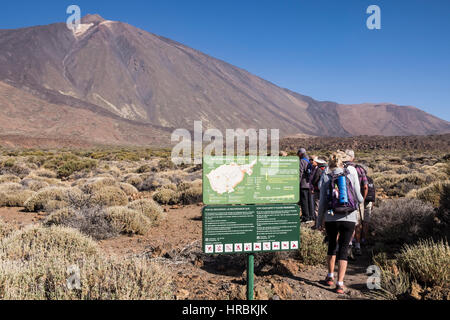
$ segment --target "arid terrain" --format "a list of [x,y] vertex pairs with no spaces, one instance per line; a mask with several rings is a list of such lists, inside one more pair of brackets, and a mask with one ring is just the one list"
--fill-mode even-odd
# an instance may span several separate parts
[[[104,149],[51,149],[47,150],[25,149],[0,149],[0,299],[244,299],[246,284],[245,256],[208,256],[201,252],[202,166],[184,165],[176,166],[169,160],[170,153],[166,150],[135,148],[111,148]],[[424,150],[420,137],[405,145],[405,137],[393,138],[386,144],[384,139],[363,138],[348,140],[325,139],[308,145],[310,152],[324,158],[339,143],[342,148],[361,146],[357,153],[358,162],[366,166],[377,187],[377,195],[370,233],[363,248],[363,256],[350,264],[346,282],[348,293],[339,297],[321,282],[326,275],[324,234],[302,224],[300,251],[290,253],[257,255],[255,263],[255,293],[257,299],[448,299],[450,292],[448,285],[448,265],[450,261],[449,235],[450,155],[448,136],[423,137],[423,141],[431,141],[428,150]],[[368,290],[366,270],[371,264],[380,267],[382,290]],[[73,276],[73,266],[78,267],[81,280],[81,288],[67,286],[67,280]],[[302,145],[300,141],[290,141],[282,146],[289,152]]]

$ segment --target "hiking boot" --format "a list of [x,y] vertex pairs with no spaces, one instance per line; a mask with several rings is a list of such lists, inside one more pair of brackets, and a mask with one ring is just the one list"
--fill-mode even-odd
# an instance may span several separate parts
[[361,248],[355,248],[355,255],[358,256],[362,256],[362,252]]

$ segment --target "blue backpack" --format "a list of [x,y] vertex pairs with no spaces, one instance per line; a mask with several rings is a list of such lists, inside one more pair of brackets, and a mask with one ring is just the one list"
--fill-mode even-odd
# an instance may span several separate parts
[[329,189],[327,193],[328,199],[328,209],[339,215],[347,215],[357,210],[358,210],[358,205],[357,196],[354,188],[349,177],[350,173],[348,169],[344,169],[343,173],[335,175],[336,174],[330,174],[330,185]]

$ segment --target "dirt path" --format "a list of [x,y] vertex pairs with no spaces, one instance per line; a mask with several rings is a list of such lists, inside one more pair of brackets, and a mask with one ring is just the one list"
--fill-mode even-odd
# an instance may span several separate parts
[[[168,218],[157,227],[153,228],[146,236],[123,236],[113,239],[101,241],[98,243],[106,253],[122,256],[146,256],[167,265],[172,275],[176,288],[176,298],[197,300],[212,299],[245,299],[246,283],[246,265],[245,256],[223,256],[215,257],[203,255],[201,248],[201,207],[194,205],[180,208],[176,207],[166,207]],[[321,283],[327,273],[326,268],[322,266],[316,267],[304,266],[290,254],[278,254],[277,258],[269,254],[257,256],[255,262],[255,294],[257,299],[331,300],[340,299],[366,299],[366,270],[369,264],[369,255],[361,256],[357,262],[349,264],[346,280],[348,294],[341,296],[336,295],[332,290]],[[44,218],[44,215],[22,212],[20,208],[0,208],[0,219],[13,224],[20,228],[37,223]]]

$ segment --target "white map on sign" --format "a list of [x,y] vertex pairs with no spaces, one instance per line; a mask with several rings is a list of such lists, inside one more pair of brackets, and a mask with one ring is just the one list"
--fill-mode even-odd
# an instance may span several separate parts
[[207,176],[210,183],[212,189],[220,195],[227,193],[231,193],[235,191],[234,188],[240,184],[244,180],[245,174],[251,176],[253,172],[253,168],[257,162],[257,159],[250,164],[246,165],[240,165],[233,163],[221,166],[210,172]]

